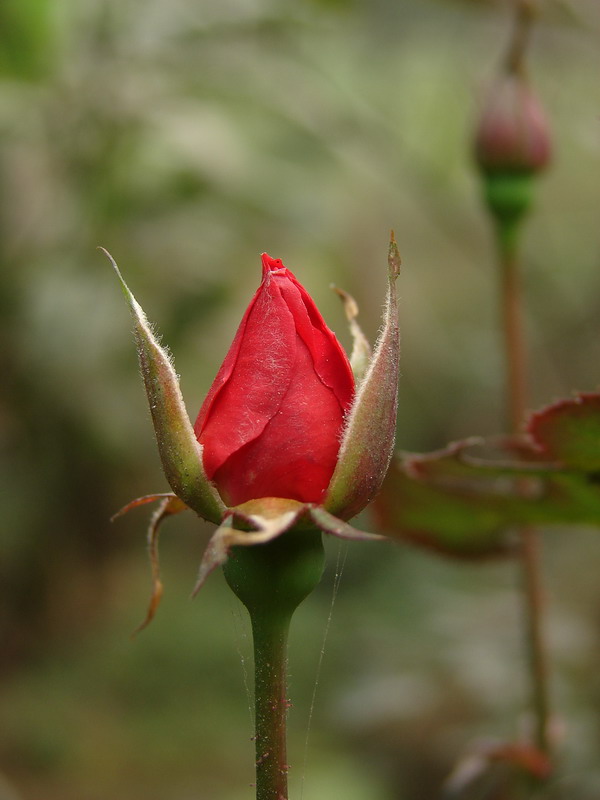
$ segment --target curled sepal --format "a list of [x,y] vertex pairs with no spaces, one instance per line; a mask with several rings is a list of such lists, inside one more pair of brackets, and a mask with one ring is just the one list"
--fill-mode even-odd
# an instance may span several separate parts
[[378,541],[386,537],[356,529],[316,505],[283,498],[263,498],[248,502],[227,510],[223,522],[211,538],[203,557],[192,596],[196,595],[212,572],[227,561],[231,548],[235,546],[249,546],[265,544],[280,536],[293,528],[297,531],[319,531],[342,538],[363,541],[369,540]]
[[400,342],[399,338],[396,282],[400,268],[400,254],[392,231],[388,257],[389,276],[387,298],[384,310],[382,329],[366,373],[358,387],[344,429],[337,463],[323,503],[325,509],[338,517],[349,519],[361,511],[373,498],[380,487],[391,460],[395,440]]
[[248,546],[267,543],[295,525],[303,515],[308,506],[297,501],[279,498],[263,498],[259,500],[253,500],[227,510],[222,523],[212,536],[202,559],[196,583],[191,596],[196,595],[212,572],[227,561],[230,549],[234,546]]
[[165,518],[186,511],[188,506],[174,494],[166,493],[148,495],[135,499],[119,510],[112,518],[114,520],[135,508],[157,500],[161,501],[151,518],[147,534],[147,543],[151,567],[152,583],[152,591],[145,618],[133,632],[132,636],[134,636],[146,627],[153,619],[162,598],[163,586],[160,575],[160,568],[158,550],[158,541],[160,525]]
[[320,507],[312,507],[309,513],[310,518],[319,529],[325,533],[344,539],[355,541],[382,541],[387,538],[382,535],[360,530],[337,518]]
[[[112,522],[134,509],[147,504],[168,498],[177,497],[171,493],[154,493],[156,494],[144,495],[131,501],[121,508],[111,517],[110,521]],[[186,506],[182,502],[183,510],[188,506]]]
[[350,358],[350,363],[356,382],[360,382],[363,378],[367,370],[371,356],[371,347],[360,326],[357,321],[357,317],[359,312],[358,305],[353,297],[348,293],[338,287],[333,286],[332,288],[341,300],[343,304],[345,315],[348,322],[353,343],[352,352]]
[[196,438],[185,407],[177,376],[167,352],[159,343],[152,331],[145,314],[126,284],[113,258],[104,248],[100,248],[109,258],[119,279],[134,319],[134,328],[137,350],[164,473],[175,495],[204,519],[216,523],[221,521],[225,508],[218,494],[206,476],[202,460],[202,450]]

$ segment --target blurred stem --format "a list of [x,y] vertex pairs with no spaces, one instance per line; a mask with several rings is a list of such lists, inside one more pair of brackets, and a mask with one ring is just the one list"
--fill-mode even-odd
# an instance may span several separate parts
[[534,742],[540,751],[548,755],[550,751],[548,733],[550,710],[547,655],[543,629],[544,597],[540,554],[541,550],[541,538],[537,529],[530,527],[520,529],[521,541],[521,558],[523,570],[523,584],[525,597],[526,637],[532,686],[532,701],[535,717]]
[[517,74],[524,74],[524,60],[526,51],[528,46],[534,20],[537,13],[537,5],[535,0],[514,0],[515,4],[514,25],[507,53],[505,62],[508,73]]
[[512,433],[520,433],[527,408],[527,372],[523,328],[521,292],[521,278],[517,252],[518,226],[513,223],[508,231],[508,225],[503,225],[498,238],[499,244],[501,279],[501,308],[506,368],[507,405],[510,427]]
[[[521,432],[527,408],[526,363],[522,315],[521,281],[518,255],[519,221],[498,226],[498,245],[501,273],[501,301],[506,365],[507,403],[512,433]],[[531,680],[532,704],[535,717],[534,742],[544,754],[549,754],[548,725],[550,712],[547,656],[543,628],[544,602],[540,557],[541,544],[539,533],[536,529],[528,526],[520,529],[521,546],[520,553],[524,596],[525,634]]]

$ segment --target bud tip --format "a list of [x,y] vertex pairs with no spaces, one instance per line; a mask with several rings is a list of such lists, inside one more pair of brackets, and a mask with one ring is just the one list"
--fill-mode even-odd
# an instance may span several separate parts
[[261,255],[263,271],[263,279],[270,271],[275,271],[280,269],[284,269],[284,265],[281,259],[274,259],[270,257],[267,253],[262,253]]

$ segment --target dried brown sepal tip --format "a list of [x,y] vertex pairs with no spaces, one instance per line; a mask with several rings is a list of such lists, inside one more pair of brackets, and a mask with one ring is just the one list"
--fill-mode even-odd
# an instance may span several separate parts
[[401,258],[398,246],[396,240],[393,228],[390,232],[390,240],[388,252],[388,266],[391,280],[394,280],[400,276]]
[[172,516],[187,510],[188,506],[175,495],[168,493],[160,493],[136,498],[113,515],[111,521],[120,517],[132,510],[143,505],[160,500],[160,504],[151,517],[147,534],[147,545],[151,568],[152,585],[151,594],[145,618],[132,633],[132,638],[140,632],[153,620],[161,600],[163,592],[163,586],[160,575],[160,569],[158,549],[158,542],[160,526],[167,517]]
[[356,300],[346,291],[333,285],[332,288],[338,296],[342,302],[346,318],[348,322],[353,343],[353,348],[350,357],[350,363],[356,382],[360,382],[363,378],[367,370],[372,353],[370,344],[357,321],[359,310]]

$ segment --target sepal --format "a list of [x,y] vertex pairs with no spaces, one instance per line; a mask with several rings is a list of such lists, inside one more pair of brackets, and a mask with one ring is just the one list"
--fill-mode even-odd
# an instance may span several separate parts
[[[192,597],[198,593],[211,573],[227,561],[231,548],[235,546],[249,546],[266,544],[292,529],[301,533],[320,531],[340,538],[358,541],[380,541],[387,537],[356,529],[316,505],[283,498],[262,498],[226,510],[223,521],[211,538],[203,555]],[[147,540],[152,579],[152,590],[145,618],[132,634],[135,635],[146,627],[153,619],[162,598],[163,586],[160,575],[158,544],[160,527],[165,518],[187,510],[188,506],[174,494],[158,493],[137,498],[123,507],[113,516],[113,520],[140,506],[160,500],[160,504],[151,518],[147,534]]]
[[396,285],[400,269],[400,254],[392,231],[388,257],[388,288],[381,332],[364,378],[358,386],[344,429],[337,464],[326,494],[323,506],[329,512],[343,519],[350,519],[358,513],[372,500],[379,489],[387,471],[394,448],[398,391],[398,376],[400,347]]
[[112,256],[104,248],[100,248],[109,259],[117,275],[133,316],[136,345],[143,379],[147,395],[164,473],[175,495],[204,519],[217,524],[222,520],[225,507],[216,490],[207,478],[202,461],[202,449],[197,440],[188,416],[180,389],[179,382],[168,353],[159,343],[151,328],[144,312],[125,282]]
[[147,544],[151,568],[152,584],[152,591],[145,618],[132,633],[133,637],[142,630],[153,620],[161,600],[163,592],[163,586],[160,575],[160,569],[158,549],[158,542],[160,526],[165,518],[189,509],[176,495],[168,493],[158,493],[160,494],[147,495],[133,500],[113,515],[111,521],[140,506],[159,500],[161,501],[158,507],[152,515],[147,534]]
[[265,544],[284,533],[299,521],[306,506],[298,501],[278,498],[263,498],[259,500],[253,500],[227,510],[222,523],[212,536],[207,547],[201,562],[196,583],[191,596],[197,595],[210,574],[218,567],[225,564],[232,546],[247,546]]
[[213,535],[202,559],[196,584],[192,594],[196,595],[212,571],[225,563],[233,546],[248,546],[265,544],[293,529],[301,531],[320,531],[340,538],[363,541],[371,540],[375,541],[384,539],[385,537],[356,529],[316,505],[280,498],[263,498],[248,502],[227,511],[223,522]]
[[355,380],[358,384],[363,378],[368,368],[372,353],[370,345],[360,326],[357,321],[357,317],[359,312],[358,305],[353,297],[348,293],[339,287],[333,286],[333,289],[343,303],[344,310],[352,338],[353,344],[352,352],[350,356],[350,363]]

